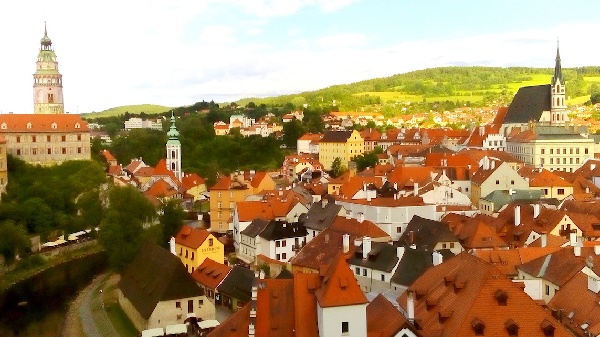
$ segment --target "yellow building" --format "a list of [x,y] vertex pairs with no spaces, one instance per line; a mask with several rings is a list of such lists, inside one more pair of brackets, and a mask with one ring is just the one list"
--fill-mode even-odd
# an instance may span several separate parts
[[192,273],[199,265],[203,263],[206,258],[222,263],[224,262],[224,246],[213,234],[206,230],[193,228],[189,226],[184,226],[171,241],[171,250],[182,262],[189,273]]
[[87,122],[83,121],[79,115],[63,114],[1,114],[0,119],[0,135],[5,138],[7,153],[17,157],[31,164],[50,165],[58,164],[70,160],[91,160],[90,139],[90,132]]
[[364,140],[358,131],[354,130],[352,131],[327,131],[319,143],[319,159],[325,170],[331,170],[333,161],[337,158],[341,158],[341,164],[349,168],[349,163],[355,156],[364,154]]
[[236,202],[243,201],[247,196],[255,194],[265,190],[271,190],[275,189],[275,183],[271,177],[265,172],[246,171],[221,177],[217,182],[210,190],[210,205],[211,231],[223,233],[233,229],[232,221],[232,217]]

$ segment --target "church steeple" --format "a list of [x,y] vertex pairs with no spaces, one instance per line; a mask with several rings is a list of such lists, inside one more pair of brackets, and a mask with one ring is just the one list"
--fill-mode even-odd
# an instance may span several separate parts
[[560,81],[560,85],[564,85],[564,81],[562,73],[561,61],[559,47],[559,43],[557,40],[557,49],[555,63],[555,68],[554,75],[552,79],[552,85],[556,85],[557,80]]
[[177,178],[181,181],[183,174],[181,168],[181,144],[178,138],[179,134],[176,128],[175,123],[175,118],[173,112],[170,120],[171,122],[170,130],[166,133],[169,138],[166,144],[166,162],[167,168],[174,173]]
[[551,124],[564,124],[569,121],[568,112],[565,99],[566,97],[565,82],[562,74],[562,70],[560,54],[558,40],[557,43],[557,50],[555,62],[555,69],[551,84]]
[[36,71],[33,75],[34,79],[33,89],[34,99],[34,113],[39,114],[64,114],[64,108],[62,86],[62,76],[58,70],[58,63],[56,59],[56,55],[52,47],[52,42],[48,35],[46,23],[44,25],[44,34],[40,41],[40,48],[36,64]]

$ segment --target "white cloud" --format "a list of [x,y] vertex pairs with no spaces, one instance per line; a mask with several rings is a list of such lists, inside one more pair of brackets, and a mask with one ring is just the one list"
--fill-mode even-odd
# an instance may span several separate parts
[[322,48],[335,49],[343,49],[355,47],[360,47],[364,46],[367,40],[367,36],[365,34],[355,33],[344,33],[340,34],[337,34],[325,36],[320,38],[316,40],[316,45]]

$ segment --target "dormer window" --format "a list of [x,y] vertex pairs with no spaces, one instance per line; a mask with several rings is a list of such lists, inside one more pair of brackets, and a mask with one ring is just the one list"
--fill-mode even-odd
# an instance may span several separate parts
[[28,122],[26,126],[27,129],[31,129],[32,127],[32,123],[30,122]]
[[496,291],[494,295],[497,301],[499,306],[506,306],[507,304],[508,295],[507,294],[505,291],[499,289],[499,290]]
[[7,129],[7,125],[4,121],[0,126],[1,129]]
[[53,129],[57,129],[57,125],[56,122],[54,122],[51,124],[51,128]]
[[483,322],[477,318],[474,318],[471,324],[474,332],[476,336],[483,336],[484,334],[485,326]]
[[517,337],[518,335],[519,326],[518,326],[514,320],[510,319],[508,319],[505,323],[505,327],[509,336],[512,337]]
[[553,337],[554,335],[555,328],[552,324],[551,322],[546,319],[544,319],[544,320],[541,324],[541,329],[543,330],[544,336],[549,337]]
[[75,125],[75,129],[79,129],[80,127],[80,123],[76,123]]

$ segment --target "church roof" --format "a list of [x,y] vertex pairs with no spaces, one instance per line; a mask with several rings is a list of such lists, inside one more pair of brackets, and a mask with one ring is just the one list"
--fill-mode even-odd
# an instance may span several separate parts
[[548,83],[544,85],[530,86],[520,88],[514,97],[508,109],[508,111],[504,120],[504,124],[517,123],[527,123],[531,121],[538,122],[541,116],[544,111],[550,111],[551,107],[551,96],[550,91],[551,87]]

